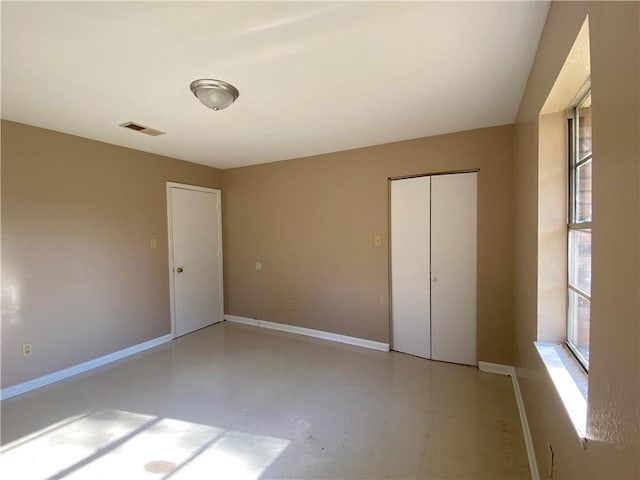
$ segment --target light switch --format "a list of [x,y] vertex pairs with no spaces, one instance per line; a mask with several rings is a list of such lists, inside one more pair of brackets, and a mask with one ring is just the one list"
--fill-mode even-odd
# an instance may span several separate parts
[[263,266],[262,267],[262,263],[258,261],[257,263],[256,261],[255,268],[257,271],[261,271]]
[[157,240],[155,238],[151,238],[150,241],[150,248],[157,248]]
[[381,246],[381,236],[375,236],[374,239],[374,245],[378,247],[379,246]]

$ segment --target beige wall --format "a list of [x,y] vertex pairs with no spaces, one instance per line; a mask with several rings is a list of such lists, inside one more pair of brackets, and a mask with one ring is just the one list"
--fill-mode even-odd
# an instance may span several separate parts
[[[221,187],[221,172],[216,169],[2,120],[2,388],[7,387],[170,333],[166,200],[166,180],[212,187]],[[21,344],[27,342],[34,346],[31,357],[21,357]],[[157,238],[158,248],[150,249],[150,238]]]
[[[384,342],[389,342],[388,177],[465,169],[479,168],[478,242],[478,351],[480,360],[502,363],[512,363],[512,313],[511,306],[512,242],[512,126],[502,126],[359,149],[319,156],[234,169],[224,170],[223,221],[225,260],[226,313],[295,325]],[[382,245],[376,248],[373,238],[378,235],[382,237]],[[288,299],[295,303],[292,312],[285,309]],[[254,268],[258,260],[264,265],[260,272]]]
[[[640,63],[639,46],[640,4],[636,2],[621,3],[599,2],[588,3],[554,2],[551,6],[545,28],[517,118],[515,144],[515,294],[516,364],[534,441],[541,477],[549,476],[549,445],[553,446],[555,459],[554,478],[640,478],[639,436],[640,414],[640,313],[638,301],[640,286],[639,230],[640,88]],[[591,344],[589,383],[589,440],[586,450],[581,447],[532,345],[537,332],[538,196],[538,116],[587,14],[589,15],[593,111],[593,147],[594,157]]]
[[[505,126],[224,171],[11,122],[2,121],[2,273],[3,277],[2,386],[7,387],[170,333],[167,263],[165,184],[167,180],[220,188],[224,177],[223,205],[226,313],[298,325],[380,341],[389,342],[388,253],[388,176],[479,168],[478,352],[481,360],[510,364],[512,358],[511,297],[511,187],[512,127]],[[33,356],[21,358],[21,344],[33,343]],[[285,310],[286,300],[294,301],[294,311]],[[381,247],[373,245],[376,234],[383,238]],[[158,248],[150,249],[149,239],[157,238]],[[255,271],[255,261],[263,262],[263,271]]]

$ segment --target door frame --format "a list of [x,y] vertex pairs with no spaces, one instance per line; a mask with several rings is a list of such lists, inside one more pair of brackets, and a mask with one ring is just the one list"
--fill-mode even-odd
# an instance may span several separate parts
[[217,196],[218,230],[218,242],[219,248],[218,252],[219,260],[220,298],[221,318],[224,318],[223,258],[222,231],[222,227],[221,190],[212,188],[167,181],[166,184],[167,209],[167,216],[168,258],[168,266],[170,293],[171,335],[175,340],[177,331],[176,326],[175,295],[174,265],[173,242],[173,226],[172,203],[171,188],[176,188],[207,193],[211,193]]

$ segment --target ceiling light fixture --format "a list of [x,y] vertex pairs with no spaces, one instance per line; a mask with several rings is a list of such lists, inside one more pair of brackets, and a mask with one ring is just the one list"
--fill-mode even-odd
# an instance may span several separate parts
[[190,85],[190,89],[199,100],[207,107],[216,111],[225,109],[233,103],[239,96],[239,91],[232,85],[224,81],[212,79],[199,79],[194,81]]

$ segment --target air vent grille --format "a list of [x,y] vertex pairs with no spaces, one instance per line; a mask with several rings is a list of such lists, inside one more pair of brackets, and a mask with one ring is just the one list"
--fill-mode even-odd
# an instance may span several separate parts
[[150,136],[158,136],[166,133],[149,127],[144,126],[135,122],[130,121],[119,125],[121,127],[136,131]]

